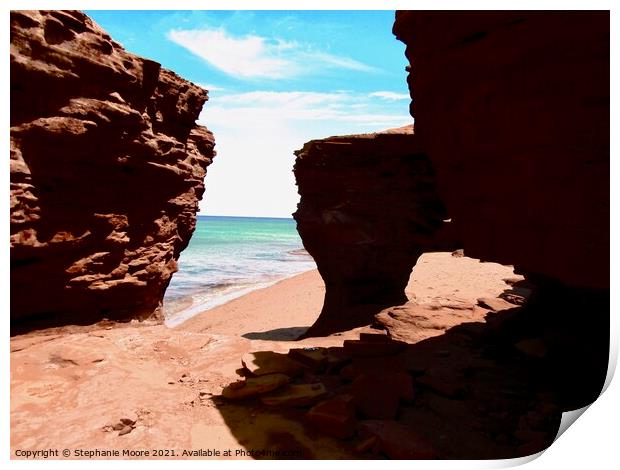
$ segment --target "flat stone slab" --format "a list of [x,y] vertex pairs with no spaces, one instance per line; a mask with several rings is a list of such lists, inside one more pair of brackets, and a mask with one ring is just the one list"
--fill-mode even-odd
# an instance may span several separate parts
[[361,375],[368,375],[377,376],[391,373],[408,372],[408,356],[404,351],[396,355],[390,356],[388,361],[385,357],[357,357],[353,358],[352,362],[341,369],[338,376],[347,381],[352,381]]
[[[374,340],[376,339],[368,340],[344,340],[343,345],[345,351],[356,357],[374,357],[395,355],[405,347],[405,344],[399,341],[395,341],[388,338],[387,340]],[[379,335],[371,335],[374,336],[381,336]]]
[[473,304],[454,300],[446,301],[442,300],[431,304],[418,304],[414,302],[409,302],[403,305],[388,308],[375,315],[376,324],[387,330],[391,338],[411,344],[417,343],[428,338],[441,335],[446,331],[456,326],[467,323],[484,321],[484,315],[488,311],[475,307]]
[[346,439],[354,435],[356,426],[354,396],[349,394],[335,396],[316,405],[306,413],[306,418],[311,424],[315,428],[326,435],[340,439]]
[[237,400],[255,397],[275,390],[289,383],[289,377],[284,374],[270,374],[257,377],[247,378],[246,380],[235,382],[225,387],[222,391],[222,396],[228,399]]
[[380,420],[368,420],[360,423],[359,428],[359,433],[362,438],[375,438],[374,448],[386,454],[389,458],[401,460],[420,459],[431,459],[436,458],[437,454],[432,442],[425,437],[420,435],[404,425],[394,421]]
[[341,347],[309,347],[305,348],[295,348],[290,350],[288,354],[291,358],[316,372],[326,370],[328,373],[343,366],[351,360],[351,356]]
[[328,394],[324,385],[319,382],[314,384],[292,384],[274,393],[260,397],[262,404],[273,406],[308,406],[317,402]]
[[284,374],[290,377],[299,375],[303,370],[303,365],[284,354],[271,351],[258,351],[243,355],[242,360],[242,364],[252,375],[257,376],[272,374]]
[[506,301],[506,300],[499,298],[478,298],[477,301],[478,305],[482,307],[490,310],[495,312],[508,309],[515,308],[515,304]]
[[294,348],[288,351],[288,355],[293,359],[307,366],[316,371],[325,367],[328,359],[328,352],[327,348],[321,347],[308,347],[304,348]]
[[357,407],[367,418],[384,419],[395,419],[398,409],[400,400],[411,401],[414,397],[413,382],[411,376],[406,373],[391,373],[379,375],[362,375],[356,378],[351,387],[351,392],[354,397],[354,402]]

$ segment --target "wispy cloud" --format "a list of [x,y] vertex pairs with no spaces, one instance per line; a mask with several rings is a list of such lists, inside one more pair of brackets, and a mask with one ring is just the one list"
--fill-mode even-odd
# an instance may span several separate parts
[[321,125],[334,124],[334,130],[341,128],[351,127],[352,131],[360,127],[370,130],[380,130],[386,127],[402,126],[412,121],[407,106],[396,106],[374,96],[361,93],[343,92],[314,92],[296,91],[284,92],[262,91],[253,91],[233,94],[221,94],[206,106],[201,117],[207,126],[212,125],[230,127],[239,126],[240,121],[253,123],[260,126],[305,127],[311,121],[320,121]]
[[206,192],[201,207],[203,213],[283,216],[288,217],[294,211],[299,198],[292,169],[295,157],[294,151],[301,148],[305,142],[334,135],[356,134],[403,126],[412,122],[407,103],[372,97],[367,93],[347,91],[322,92],[306,91],[285,91],[281,92],[258,90],[246,92],[222,92],[211,98],[202,111],[199,121],[215,133],[217,156],[208,170]]
[[363,72],[372,72],[377,70],[368,65],[348,57],[334,55],[313,49],[310,45],[276,38],[268,38],[255,35],[248,35],[241,37],[234,37],[223,29],[194,29],[192,30],[172,30],[168,32],[168,38],[209,63],[214,67],[231,76],[247,79],[282,79],[311,74],[334,68],[353,70]]
[[201,82],[199,83],[197,83],[197,85],[209,91],[223,91],[226,89],[224,88],[219,86]]
[[387,91],[377,91],[369,94],[369,96],[374,97],[381,98],[381,99],[394,101],[401,100],[409,100],[411,95],[404,93],[398,93]]

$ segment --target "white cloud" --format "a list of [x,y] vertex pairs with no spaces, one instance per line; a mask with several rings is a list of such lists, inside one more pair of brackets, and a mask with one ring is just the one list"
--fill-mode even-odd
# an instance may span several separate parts
[[323,138],[334,135],[356,134],[403,126],[412,122],[407,105],[370,97],[366,94],[352,93],[343,91],[330,93],[295,91],[288,92],[252,91],[252,92],[221,94],[207,102],[198,121],[214,131],[217,155],[208,172],[205,182],[206,190],[201,206],[201,213],[220,215],[238,215],[290,217],[299,199],[292,169],[295,157],[293,152],[309,140]]
[[239,78],[258,78],[283,79],[317,72],[329,68],[340,68],[359,71],[372,72],[374,68],[348,57],[343,57],[313,50],[307,45],[275,38],[267,38],[255,35],[249,35],[241,37],[233,37],[223,29],[202,29],[200,30],[172,30],[168,32],[168,38],[208,62],[213,66],[227,74]]
[[387,91],[378,91],[369,94],[369,96],[374,97],[382,98],[382,99],[395,101],[398,100],[411,100],[410,95],[405,93],[398,93]]
[[388,107],[362,94],[342,92],[306,92],[296,91],[288,92],[255,91],[220,96],[205,107],[202,117],[208,123],[235,127],[239,121],[256,120],[255,125],[272,125],[274,121],[288,127],[300,125],[300,121],[312,121],[339,122],[359,126],[369,122],[399,125],[410,122],[411,118],[405,106],[398,112],[393,111],[393,105]]
[[223,91],[226,89],[225,88],[215,85],[204,83],[197,83],[197,85],[209,91]]

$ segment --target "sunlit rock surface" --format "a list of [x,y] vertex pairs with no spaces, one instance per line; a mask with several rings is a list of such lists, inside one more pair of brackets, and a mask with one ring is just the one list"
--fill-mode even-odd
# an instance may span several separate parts
[[156,62],[129,53],[86,15],[73,11],[11,12],[11,315],[14,325],[46,326],[70,323],[90,323],[102,318],[117,319],[143,318],[158,314],[164,292],[177,266],[176,259],[186,246],[195,227],[195,215],[204,190],[203,179],[215,153],[212,133],[195,122],[207,97],[207,91],[160,67]]

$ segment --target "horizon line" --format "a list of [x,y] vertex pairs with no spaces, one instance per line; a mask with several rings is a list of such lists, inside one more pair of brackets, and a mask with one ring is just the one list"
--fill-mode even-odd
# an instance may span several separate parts
[[292,215],[287,217],[283,216],[279,216],[257,215],[228,215],[214,214],[210,214],[198,213],[197,216],[208,217],[219,217],[242,218],[260,218],[283,219],[289,219],[294,220]]

